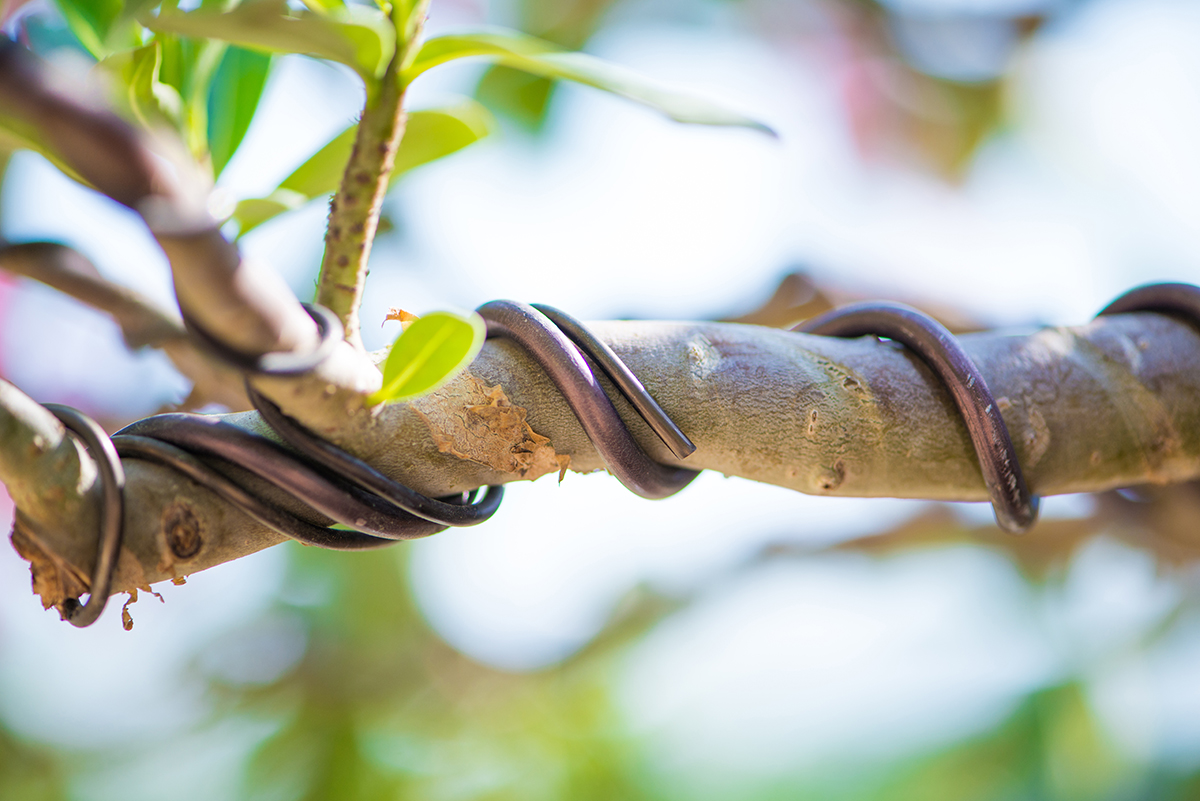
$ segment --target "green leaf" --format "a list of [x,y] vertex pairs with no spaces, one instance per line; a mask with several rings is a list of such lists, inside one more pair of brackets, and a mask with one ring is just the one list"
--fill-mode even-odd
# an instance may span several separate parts
[[478,314],[472,313],[466,318],[447,312],[434,312],[412,322],[395,341],[384,364],[382,389],[367,398],[369,405],[406,400],[430,393],[443,385],[469,364],[479,352],[486,337],[486,325]]
[[394,185],[398,178],[410,170],[456,152],[489,135],[495,128],[495,120],[485,107],[472,100],[466,100],[457,105],[440,109],[413,112],[409,114],[404,135],[397,153],[389,185]]
[[542,129],[554,85],[553,80],[497,64],[487,70],[476,87],[475,96],[487,106],[509,117],[531,132],[537,132]]
[[[401,175],[414,168],[457,151],[486,136],[494,129],[494,120],[486,109],[474,101],[467,100],[458,105],[441,109],[410,112],[389,180],[389,189]],[[331,140],[292,173],[266,198],[247,200],[239,203],[234,215],[240,226],[239,237],[277,215],[296,208],[308,200],[336,192],[353,148],[357,126],[350,126]]]
[[352,125],[336,136],[280,183],[279,188],[297,193],[310,199],[336,191],[351,154],[357,132],[357,125]]
[[232,157],[246,134],[258,106],[266,81],[271,61],[269,55],[231,46],[225,53],[214,77],[208,94],[208,145],[215,177],[219,175]]
[[101,61],[99,66],[115,78],[119,91],[115,101],[144,128],[153,129],[166,126],[177,130],[181,124],[182,104],[179,94],[174,88],[160,82],[159,75],[162,59],[161,44],[156,41],[142,47],[117,53]]
[[567,52],[548,42],[513,31],[493,30],[476,33],[435,37],[425,42],[414,61],[402,75],[405,85],[430,68],[457,59],[471,57],[487,57],[499,64],[543,77],[571,80],[622,96],[660,111],[672,119],[684,123],[749,127],[775,136],[769,126],[709,101],[660,87],[634,72],[583,53]]
[[86,49],[98,59],[103,59],[114,51],[139,44],[134,35],[133,27],[123,14],[124,4],[121,0],[58,0],[58,5],[69,27]]
[[333,7],[321,14],[305,10],[292,11],[285,0],[247,0],[227,12],[203,7],[184,13],[164,10],[157,16],[143,17],[142,23],[151,30],[199,38],[216,39],[251,49],[272,53],[301,53],[335,61],[348,65],[362,76],[370,88],[384,72],[395,50],[396,36],[390,19],[380,11],[361,6]]
[[301,0],[311,10],[318,13],[324,13],[336,9],[340,9],[345,7],[345,0]]
[[236,205],[233,217],[239,223],[241,235],[285,212],[298,208],[312,198],[282,189],[277,189],[265,198],[244,199]]
[[197,40],[164,33],[155,36],[154,41],[161,49],[161,61],[156,78],[165,87],[170,87],[181,98],[181,112],[179,116],[179,130],[188,149],[197,161],[202,163],[209,158],[209,94],[213,79],[229,47],[225,42],[213,40]]

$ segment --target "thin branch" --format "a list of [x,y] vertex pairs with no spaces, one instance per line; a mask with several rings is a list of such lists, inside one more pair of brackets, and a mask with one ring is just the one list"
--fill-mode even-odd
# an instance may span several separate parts
[[186,339],[187,333],[178,317],[161,308],[140,293],[105,279],[87,257],[70,247],[54,242],[25,242],[0,247],[0,270],[35,280],[109,314],[120,327],[127,345],[134,349],[148,346],[159,347],[168,342]]
[[331,310],[342,320],[348,342],[361,349],[359,311],[372,247],[395,158],[405,129],[406,117],[403,105],[405,90],[400,74],[407,52],[418,39],[423,25],[425,2],[413,14],[413,29],[400,32],[397,50],[383,77],[377,93],[369,94],[357,130],[354,146],[339,188],[331,202],[325,240],[325,249],[315,301]]
[[[194,324],[219,336],[226,346],[250,357],[281,351],[309,351],[318,340],[316,326],[279,275],[264,264],[243,260],[235,245],[225,239],[207,209],[209,183],[182,152],[163,152],[166,143],[151,141],[111,112],[65,93],[64,82],[49,80],[47,65],[20,46],[10,43],[0,48],[0,114],[56,153],[56,157],[99,191],[139,212],[170,262],[179,306]],[[370,417],[362,408],[362,398],[379,387],[380,374],[365,355],[346,344],[312,374],[284,380],[264,381],[259,388],[289,414],[318,431],[336,431],[348,417]]]
[[120,327],[126,344],[132,349],[151,347],[162,349],[182,373],[193,382],[193,389],[183,408],[197,408],[210,403],[218,403],[235,412],[251,408],[244,387],[244,379],[240,373],[200,351],[192,344],[182,323],[176,314],[162,308],[140,293],[105,279],[85,256],[69,247],[54,242],[29,242],[0,247],[0,270],[38,281],[110,315]]
[[[594,325],[699,447],[686,461],[676,459],[620,400],[617,407],[639,443],[659,461],[734,475],[821,495],[914,497],[942,500],[985,500],[987,495],[967,433],[948,395],[924,365],[902,349],[870,339],[840,340],[732,324],[612,322]],[[1024,337],[985,332],[960,338],[1001,405],[1031,488],[1041,494],[1099,491],[1136,484],[1180,482],[1200,478],[1200,335],[1189,325],[1156,314],[1130,314],[1102,318],[1075,329],[1047,329]],[[383,472],[429,495],[444,495],[486,484],[533,478],[557,468],[556,455],[569,457],[571,469],[587,473],[604,465],[555,387],[517,345],[494,338],[472,366],[472,372],[419,403],[387,407],[372,431],[358,430],[352,445]],[[146,582],[191,573],[258,550],[283,539],[172,472],[133,460],[128,463],[126,543]],[[44,504],[28,534],[46,554],[90,553],[95,535],[84,519],[64,518]],[[540,466],[513,458],[512,425],[491,425],[499,410],[528,423],[550,453]],[[181,520],[187,521],[187,558],[171,548]],[[245,428],[264,431],[256,413],[226,417]],[[89,575],[90,561],[72,564],[81,575]]]
[[96,108],[84,99],[69,96],[60,84],[49,80],[47,66],[20,46],[9,43],[0,48],[0,113],[24,126],[97,190],[140,213],[169,258],[181,308],[206,330],[219,331],[231,347],[251,355],[314,347],[317,337],[315,326],[281,279],[267,268],[243,261],[234,246],[223,238],[207,209],[209,186],[195,167],[183,159],[170,160],[154,150],[146,137],[108,110]]

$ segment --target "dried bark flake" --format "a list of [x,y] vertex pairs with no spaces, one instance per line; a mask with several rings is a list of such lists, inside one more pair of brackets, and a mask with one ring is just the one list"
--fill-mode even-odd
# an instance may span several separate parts
[[412,407],[426,424],[439,451],[530,480],[558,471],[560,482],[570,464],[570,456],[556,453],[548,438],[534,431],[528,423],[526,408],[512,404],[501,385],[490,386],[469,373],[464,373],[437,392],[414,401]]

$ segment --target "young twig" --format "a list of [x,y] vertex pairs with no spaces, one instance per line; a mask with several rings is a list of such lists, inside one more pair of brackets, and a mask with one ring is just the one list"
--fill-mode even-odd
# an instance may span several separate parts
[[[319,278],[316,302],[332,310],[342,320],[347,341],[357,348],[362,348],[358,312],[362,297],[372,245],[377,229],[383,201],[405,127],[404,97],[406,88],[401,79],[401,70],[421,35],[428,0],[423,1],[408,15],[409,25],[399,24],[397,49],[375,94],[369,93],[358,127],[354,146],[339,188],[331,201],[325,240],[326,246]],[[403,14],[402,3],[397,3],[394,18]]]
[[[65,93],[61,82],[50,81],[45,64],[20,46],[10,43],[0,48],[0,114],[37,138],[66,165],[102,193],[140,213],[169,260],[179,306],[194,325],[220,339],[224,346],[252,358],[274,352],[305,352],[314,348],[318,338],[315,324],[280,277],[266,265],[243,260],[235,245],[225,239],[207,208],[209,185],[191,165],[172,163],[154,151],[146,137],[112,113]],[[362,412],[362,397],[378,388],[381,375],[366,356],[346,345],[313,374],[284,380],[263,381],[262,390],[290,414],[321,432],[336,431],[344,425],[369,425]]]
[[0,270],[40,282],[110,315],[120,327],[126,344],[131,348],[154,347],[164,351],[183,375],[193,381],[193,389],[183,408],[195,408],[212,403],[220,404],[232,411],[250,409],[241,373],[195,348],[177,314],[162,308],[140,293],[105,279],[85,256],[70,247],[54,242],[27,242],[0,247]]

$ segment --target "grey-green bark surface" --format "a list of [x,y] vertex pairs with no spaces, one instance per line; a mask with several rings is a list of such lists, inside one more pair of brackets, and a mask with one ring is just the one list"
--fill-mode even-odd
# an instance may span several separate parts
[[[676,460],[621,400],[616,404],[637,439],[657,460],[734,475],[815,494],[985,500],[986,494],[972,447],[956,411],[930,371],[912,355],[887,341],[828,339],[751,326],[714,323],[609,322],[593,324],[699,447],[686,461]],[[1079,328],[1056,328],[1018,335],[991,333],[964,335],[960,341],[979,366],[1002,410],[1032,490],[1040,494],[1099,491],[1127,485],[1184,481],[1200,476],[1200,335],[1189,325],[1150,313],[1103,318]],[[427,494],[442,495],[523,477],[439,451],[429,419],[469,419],[474,408],[459,390],[475,376],[489,386],[500,385],[511,404],[526,410],[528,424],[579,472],[604,466],[556,388],[516,344],[491,339],[467,376],[421,402],[422,414],[409,404],[347,415],[333,439],[395,478]],[[125,549],[116,580],[118,590],[194,572],[259,550],[284,539],[168,469],[129,460]],[[95,543],[96,502],[76,499],[79,486],[90,499],[91,465],[78,466],[78,449],[59,444],[41,411],[8,388],[0,397],[4,445],[0,453],[0,475],[17,501],[24,533],[44,551],[66,560],[81,576],[89,575]],[[256,413],[230,415],[239,426],[261,430]],[[471,428],[481,453],[487,453],[491,431]],[[28,444],[36,434],[50,443],[45,453],[34,454]]]

